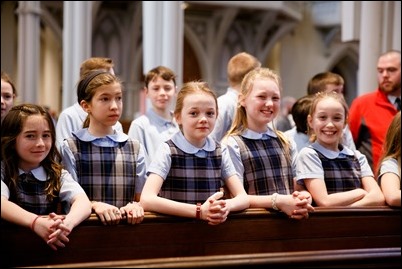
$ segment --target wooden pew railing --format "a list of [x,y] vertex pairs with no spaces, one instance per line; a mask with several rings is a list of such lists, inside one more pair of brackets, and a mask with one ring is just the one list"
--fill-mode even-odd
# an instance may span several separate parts
[[[47,265],[47,268],[207,268],[214,267],[218,268],[229,267],[248,267],[246,268],[255,267],[267,266],[271,268],[366,268],[400,268],[401,248],[365,248],[367,249],[326,250],[304,251],[280,252],[267,253],[247,254],[209,255],[205,256],[165,258],[143,259],[116,261],[96,262],[66,264],[54,265]],[[33,266],[32,268],[43,268],[43,266]]]
[[249,209],[243,212],[232,213],[226,222],[220,225],[212,226],[202,221],[161,215],[147,212],[143,223],[135,225],[120,224],[116,226],[105,226],[93,215],[73,230],[66,248],[54,251],[47,246],[44,241],[30,230],[2,221],[1,226],[1,240],[2,248],[1,267],[32,266],[97,262],[108,262],[162,258],[178,258],[222,255],[265,254],[278,254],[286,252],[336,250],[383,249],[386,254],[388,249],[401,248],[401,220],[400,209],[385,207],[346,208],[342,207],[326,208],[318,208],[311,214],[309,219],[300,221],[289,219],[284,214],[260,209]]

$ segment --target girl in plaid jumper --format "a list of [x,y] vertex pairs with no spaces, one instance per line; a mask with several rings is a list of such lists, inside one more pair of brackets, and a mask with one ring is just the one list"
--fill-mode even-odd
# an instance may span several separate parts
[[2,124],[1,137],[2,154],[1,171],[1,218],[5,220],[22,226],[29,227],[49,245],[52,249],[56,250],[69,242],[68,236],[76,226],[89,217],[91,210],[90,201],[82,188],[60,164],[60,155],[56,147],[56,140],[55,129],[52,118],[45,108],[32,104],[22,104],[13,107],[6,116]]
[[384,197],[375,179],[366,157],[357,150],[353,151],[341,143],[342,139],[343,131],[347,123],[348,111],[348,107],[342,95],[335,92],[318,92],[313,100],[307,120],[311,135],[310,139],[313,143],[300,151],[297,161],[297,179],[300,184],[304,184],[311,194],[316,205],[319,206],[351,206],[384,205]]
[[[248,208],[249,204],[248,198],[238,178],[225,148],[208,136],[214,127],[217,116],[217,101],[215,93],[203,82],[190,82],[185,84],[178,94],[174,114],[181,131],[177,133],[170,139],[159,147],[158,154],[152,162],[148,171],[148,177],[141,196],[141,203],[146,211],[151,211],[183,217],[202,219],[212,225],[219,224],[226,221],[228,214],[232,211],[238,211]],[[233,198],[222,200],[224,193],[219,189],[225,184]]]
[[282,211],[291,218],[298,219],[308,218],[309,212],[313,211],[310,194],[304,190],[302,186],[294,184],[295,172],[295,160],[297,152],[295,143],[287,139],[283,133],[276,130],[274,123],[272,129],[268,123],[272,123],[279,112],[280,108],[281,85],[279,75],[267,68],[259,68],[249,72],[242,81],[237,109],[233,123],[224,140],[228,147],[232,159],[238,174],[250,198],[250,207],[257,207],[270,208]]
[[83,129],[73,132],[73,136],[63,141],[62,150],[63,162],[66,167],[83,188],[92,202],[92,209],[105,225],[115,225],[124,219],[130,224],[134,224],[142,222],[144,215],[144,210],[138,202],[145,178],[147,160],[144,148],[138,141],[130,138],[124,133],[113,128],[120,117],[122,112],[122,84],[116,76],[107,71],[101,70],[97,70],[84,74],[80,79],[77,89],[78,101],[82,107],[88,114],[87,118],[84,122]]

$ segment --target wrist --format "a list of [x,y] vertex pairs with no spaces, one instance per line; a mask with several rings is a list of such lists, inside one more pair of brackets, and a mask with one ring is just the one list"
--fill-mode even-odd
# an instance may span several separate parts
[[271,203],[272,209],[277,210],[275,211],[279,211],[279,208],[277,206],[277,201],[278,193],[273,193],[271,196]]
[[40,216],[38,214],[33,220],[31,223],[30,227],[32,231],[34,231],[35,225],[37,221]]
[[196,219],[201,219],[201,203],[197,203],[196,206]]
[[93,213],[96,209],[96,207],[98,202],[96,201],[91,201],[91,206]]

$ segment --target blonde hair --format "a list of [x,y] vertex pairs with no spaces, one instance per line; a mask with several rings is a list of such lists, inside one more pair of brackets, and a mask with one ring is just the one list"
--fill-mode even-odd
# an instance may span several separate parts
[[[233,135],[240,135],[248,128],[247,115],[246,111],[244,107],[240,105],[241,101],[245,99],[250,93],[252,91],[255,80],[260,79],[268,79],[273,81],[278,87],[281,92],[282,92],[281,80],[278,74],[271,69],[267,68],[260,67],[252,70],[245,76],[241,84],[241,88],[238,102],[233,121],[231,126],[227,133],[223,139],[226,140],[228,136]],[[278,131],[273,122],[273,128],[281,143],[285,150],[286,159],[290,160],[290,142],[282,132]]]

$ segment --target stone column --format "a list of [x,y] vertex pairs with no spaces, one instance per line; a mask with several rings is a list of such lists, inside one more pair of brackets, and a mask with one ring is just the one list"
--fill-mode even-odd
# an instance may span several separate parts
[[19,98],[21,102],[38,103],[39,83],[39,71],[40,65],[39,61],[40,49],[40,1],[18,1],[18,8],[17,10],[19,23],[18,24],[18,76],[17,81]]
[[79,72],[80,66],[83,61],[91,56],[92,32],[92,1],[64,1],[63,16],[63,66],[63,97],[62,110],[77,102],[76,87],[79,77]]
[[382,36],[381,32],[382,20],[382,2],[378,1],[362,1],[361,11],[360,34],[360,43],[359,62],[357,96],[375,90],[378,84],[377,81],[377,75],[376,71],[377,59],[381,52]]
[[[184,13],[181,7],[182,1],[157,1],[153,2],[149,1],[143,1],[143,67],[144,73],[146,73],[153,68],[162,65],[170,68],[176,73],[178,86],[181,86],[181,82],[183,78],[182,74],[183,64],[183,47],[184,25]],[[147,100],[146,110],[150,105]]]

